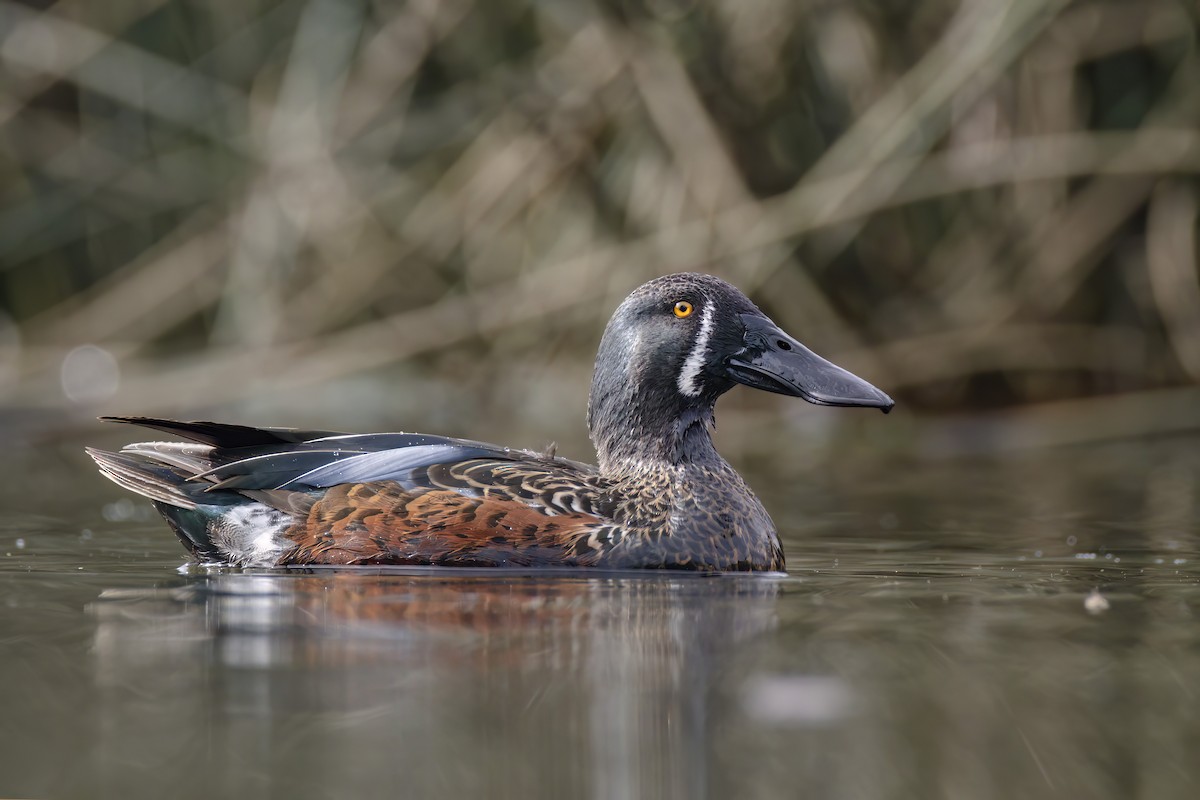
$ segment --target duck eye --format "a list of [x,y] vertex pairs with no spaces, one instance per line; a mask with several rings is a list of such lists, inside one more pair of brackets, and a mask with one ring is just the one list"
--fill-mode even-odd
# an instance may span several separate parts
[[686,301],[680,301],[674,304],[673,311],[674,315],[679,318],[685,318],[692,314],[694,309],[692,304]]

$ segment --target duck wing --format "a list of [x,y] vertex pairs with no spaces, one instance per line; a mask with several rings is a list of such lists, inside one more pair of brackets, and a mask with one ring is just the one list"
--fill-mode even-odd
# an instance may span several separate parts
[[[187,541],[209,540],[213,546],[192,550],[211,558],[214,552],[235,563],[265,565],[337,564],[592,565],[620,538],[595,467],[566,459],[467,440],[411,433],[351,434],[129,417],[109,419],[174,433],[193,442],[137,442],[99,462],[110,478],[155,500],[174,527],[188,526]],[[114,470],[139,473],[122,481]],[[158,484],[154,495],[143,488],[150,482]],[[278,514],[257,513],[264,505]],[[219,512],[195,513],[214,506]]]

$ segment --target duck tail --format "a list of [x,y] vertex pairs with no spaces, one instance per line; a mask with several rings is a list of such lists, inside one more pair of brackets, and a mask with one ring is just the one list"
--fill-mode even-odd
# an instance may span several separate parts
[[[295,520],[293,515],[304,503],[293,494],[264,491],[222,491],[210,480],[203,479],[202,474],[213,467],[212,446],[193,442],[147,442],[128,445],[119,452],[85,448],[103,475],[122,487],[151,500],[188,551],[199,561],[265,567],[273,566],[291,544],[284,532]],[[268,504],[284,505],[286,510]]]
[[142,454],[118,453],[87,447],[86,452],[96,463],[101,473],[110,480],[124,488],[161,504],[194,511],[200,503],[197,496],[207,484],[187,486],[190,476],[178,467],[155,461]]
[[205,494],[205,488],[211,484],[191,481],[195,471],[179,463],[173,464],[142,452],[112,452],[88,447],[87,451],[103,475],[122,487],[151,500],[184,545],[195,558],[202,560],[222,560],[225,556],[212,537],[213,522],[229,510],[230,500],[238,496],[221,493]]

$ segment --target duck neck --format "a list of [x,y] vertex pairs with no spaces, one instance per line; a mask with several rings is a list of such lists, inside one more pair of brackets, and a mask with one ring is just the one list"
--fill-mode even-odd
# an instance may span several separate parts
[[660,469],[705,462],[720,463],[720,458],[713,444],[710,429],[715,425],[712,402],[685,403],[673,386],[657,387],[619,384],[605,392],[594,386],[589,406],[589,434],[596,448],[601,474],[612,477],[648,468]]

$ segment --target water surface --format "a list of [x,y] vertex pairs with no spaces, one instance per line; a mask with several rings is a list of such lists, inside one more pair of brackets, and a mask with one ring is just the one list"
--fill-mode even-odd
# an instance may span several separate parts
[[187,569],[173,536],[146,505],[97,477],[74,443],[10,450],[0,490],[6,517],[0,522],[0,797],[470,797],[1175,798],[1200,792],[1200,622],[1196,441],[1155,441],[1059,450],[997,460],[874,461],[819,470],[746,469],[784,533],[790,573],[767,578],[462,572],[426,569],[277,573]]

